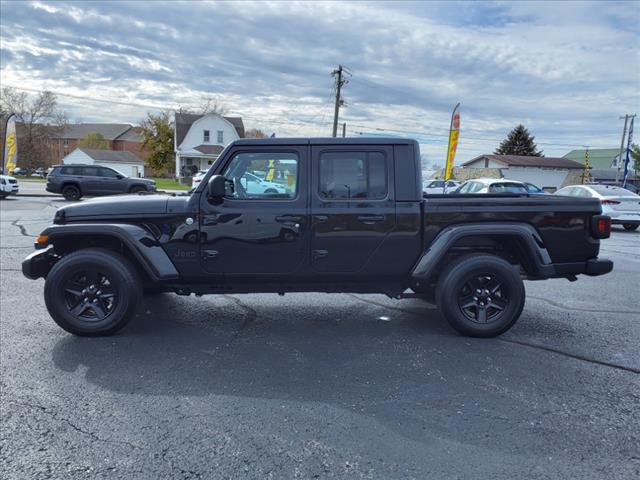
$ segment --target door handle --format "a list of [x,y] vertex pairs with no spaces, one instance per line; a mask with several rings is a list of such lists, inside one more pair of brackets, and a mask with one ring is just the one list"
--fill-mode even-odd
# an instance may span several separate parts
[[301,222],[302,218],[301,216],[291,215],[283,215],[279,216],[275,216],[275,220],[280,223]]
[[359,221],[366,224],[370,224],[379,222],[383,222],[385,220],[385,216],[381,215],[361,215],[357,217]]
[[203,250],[202,254],[203,258],[205,258],[212,259],[217,257],[219,253],[217,250]]
[[324,215],[315,215],[314,218],[315,222],[318,223],[326,223],[328,220],[328,216]]
[[315,260],[327,257],[328,255],[328,251],[326,250],[313,250],[312,255],[313,259]]

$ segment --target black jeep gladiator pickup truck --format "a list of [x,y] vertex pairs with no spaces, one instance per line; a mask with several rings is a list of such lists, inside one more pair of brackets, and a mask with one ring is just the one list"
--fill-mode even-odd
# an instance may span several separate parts
[[[53,223],[36,238],[36,251],[22,262],[23,274],[30,279],[45,278],[44,291],[47,310],[61,328],[78,335],[107,335],[118,331],[135,313],[137,303],[144,291],[169,291],[184,295],[195,294],[269,292],[337,292],[382,293],[394,298],[419,297],[437,304],[454,329],[465,335],[487,337],[502,334],[516,322],[526,301],[523,281],[563,277],[574,281],[577,274],[600,275],[612,271],[612,261],[598,258],[600,239],[610,236],[610,218],[602,215],[598,200],[546,195],[515,194],[422,196],[419,146],[414,140],[373,138],[375,139],[275,139],[239,140],[226,147],[197,188],[184,195],[144,194],[95,199],[57,209]],[[265,192],[261,182],[278,183],[282,187]]]

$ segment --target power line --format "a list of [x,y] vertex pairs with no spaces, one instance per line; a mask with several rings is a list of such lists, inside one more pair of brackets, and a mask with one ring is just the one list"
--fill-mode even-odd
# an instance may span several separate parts
[[[152,109],[157,110],[174,110],[178,109],[165,106],[133,102],[129,102],[90,96],[71,94],[55,91],[47,90],[58,96],[83,100],[93,102],[97,102],[117,105]],[[304,126],[310,126],[323,127],[325,123],[324,120],[329,103],[324,106],[323,113],[323,117],[320,123],[311,121],[319,115],[314,115],[310,120],[298,119],[294,121],[285,121],[273,119],[266,119],[254,116],[250,114],[239,113],[244,117],[249,119],[253,119],[259,122],[287,126],[298,125],[298,130]],[[362,135],[366,132],[353,131],[351,127],[355,127],[383,132],[391,132],[422,137],[433,137],[448,138],[448,133],[438,133],[425,130],[421,132],[401,129],[395,129],[369,126],[360,124],[350,123],[350,129],[352,132]],[[482,137],[469,137],[465,136],[461,138],[461,142],[476,144],[480,144],[490,142],[495,143],[499,143],[502,139]],[[539,145],[545,146],[572,147],[583,147],[583,144],[558,143],[546,142],[535,142]],[[11,85],[3,85],[6,87],[13,88],[20,91],[24,91],[34,93],[40,93],[45,90],[23,87],[19,87]],[[611,147],[608,145],[591,145],[591,148],[606,148]],[[351,74],[346,67],[342,66],[343,72]],[[330,96],[332,98],[338,88],[334,88]],[[337,123],[336,125],[336,135],[337,133]]]

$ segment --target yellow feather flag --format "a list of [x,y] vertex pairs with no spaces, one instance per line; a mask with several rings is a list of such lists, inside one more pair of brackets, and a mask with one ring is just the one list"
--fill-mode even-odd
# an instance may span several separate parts
[[453,111],[450,128],[450,132],[447,153],[447,157],[444,180],[447,180],[451,178],[454,161],[459,137],[460,123],[460,115],[459,111],[460,103],[457,103]]

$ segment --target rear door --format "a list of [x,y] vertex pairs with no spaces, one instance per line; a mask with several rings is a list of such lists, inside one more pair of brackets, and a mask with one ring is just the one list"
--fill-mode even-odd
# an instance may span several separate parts
[[105,193],[104,187],[98,174],[98,166],[83,166],[82,169],[82,178],[81,187],[83,194],[94,195],[101,195]]
[[335,145],[329,146],[313,145],[311,150],[312,162],[311,219],[311,266],[315,272],[329,274],[359,274],[372,272],[385,268],[380,265],[371,265],[372,260],[396,224],[394,192],[393,146],[387,145]]

